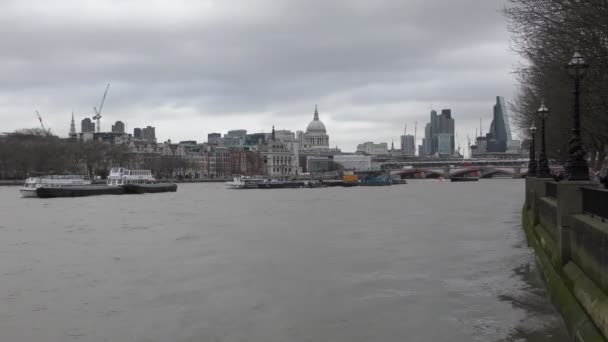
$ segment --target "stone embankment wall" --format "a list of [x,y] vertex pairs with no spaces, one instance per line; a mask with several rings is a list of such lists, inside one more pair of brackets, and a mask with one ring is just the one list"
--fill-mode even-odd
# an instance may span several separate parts
[[526,200],[522,217],[523,225],[529,245],[535,249],[537,262],[541,270],[554,303],[561,313],[572,336],[575,341],[608,341],[608,190],[597,189],[589,182],[565,182],[555,183],[552,179],[532,178],[526,178]]

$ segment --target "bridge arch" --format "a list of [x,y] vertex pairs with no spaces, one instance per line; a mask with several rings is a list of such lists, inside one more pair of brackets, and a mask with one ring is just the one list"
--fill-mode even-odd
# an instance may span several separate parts
[[443,173],[437,170],[426,169],[416,168],[412,168],[408,169],[403,169],[390,174],[394,176],[399,175],[400,179],[411,178],[436,178],[443,177]]
[[491,178],[494,176],[498,175],[511,177],[515,177],[515,172],[499,168],[488,167],[482,166],[477,167],[472,167],[462,170],[457,171],[451,174],[450,173],[450,177],[475,176],[482,178]]

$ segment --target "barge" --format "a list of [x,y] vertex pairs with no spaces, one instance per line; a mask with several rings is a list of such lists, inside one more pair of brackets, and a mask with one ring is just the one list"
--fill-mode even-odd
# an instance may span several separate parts
[[177,185],[173,183],[160,183],[156,182],[152,175],[150,170],[130,170],[123,168],[111,168],[106,184],[96,185],[85,184],[83,185],[75,185],[58,187],[42,186],[35,189],[36,196],[42,198],[69,197],[78,197],[100,195],[114,195],[135,194],[173,192],[177,192]]

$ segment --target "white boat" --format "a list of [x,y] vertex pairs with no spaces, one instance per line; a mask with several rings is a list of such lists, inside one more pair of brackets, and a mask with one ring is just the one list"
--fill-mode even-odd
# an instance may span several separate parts
[[257,177],[239,176],[233,176],[233,180],[225,183],[226,188],[231,189],[257,189],[259,184],[264,182],[266,179]]
[[149,184],[157,182],[152,175],[151,170],[131,170],[123,168],[115,167],[117,168],[111,168],[109,176],[107,178],[107,185],[111,185],[115,186],[133,184]]
[[27,178],[24,185],[19,189],[23,197],[37,197],[36,189],[44,187],[49,188],[65,187],[70,186],[90,185],[91,181],[84,176],[80,175],[46,175],[48,176],[32,177]]

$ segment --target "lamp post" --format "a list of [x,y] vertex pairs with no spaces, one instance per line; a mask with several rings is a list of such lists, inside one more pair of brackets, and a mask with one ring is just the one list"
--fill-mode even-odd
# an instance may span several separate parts
[[580,82],[584,76],[589,66],[578,52],[575,52],[572,60],[568,63],[567,68],[569,75],[574,79],[575,87],[573,92],[575,97],[572,136],[569,141],[569,158],[565,166],[567,174],[568,181],[580,181],[589,180],[589,171],[586,159],[585,160],[586,152],[581,138],[580,119]]
[[547,108],[542,101],[540,108],[536,111],[541,120],[541,149],[538,160],[538,177],[543,178],[551,178],[551,173],[546,155],[545,136],[545,121],[549,114],[549,110]]
[[536,177],[537,173],[537,167],[535,155],[535,141],[536,127],[533,123],[529,130],[531,136],[530,151],[530,158],[528,166],[528,177]]

